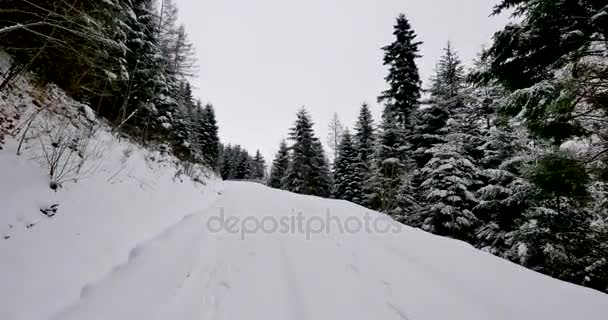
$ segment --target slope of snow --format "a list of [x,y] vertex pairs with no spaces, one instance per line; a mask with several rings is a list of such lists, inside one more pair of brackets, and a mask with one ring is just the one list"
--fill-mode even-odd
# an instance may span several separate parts
[[[102,319],[394,319],[438,320],[449,319],[485,320],[490,319],[536,320],[605,319],[608,312],[608,295],[547,277],[474,249],[465,243],[434,236],[424,232],[390,223],[391,228],[399,227],[400,232],[339,232],[336,224],[348,220],[352,230],[357,227],[353,220],[369,215],[373,221],[389,222],[380,215],[348,202],[297,195],[248,182],[226,182],[224,192],[213,206],[183,220],[153,240],[133,248],[128,260],[99,281],[82,289],[80,297],[51,317],[57,320]],[[253,231],[256,221],[266,223],[266,230],[272,229],[272,219],[290,218],[302,216],[303,233],[293,228],[293,233],[283,230],[272,233],[241,233],[240,226]],[[333,218],[330,232],[305,232],[322,229],[321,221],[328,214]],[[218,218],[223,214],[225,221],[233,220],[233,227],[218,232]],[[57,262],[65,257],[55,257]]]
[[[211,173],[199,169],[187,176],[176,159],[162,152],[146,150],[111,132],[108,126],[98,121],[92,109],[71,99],[55,86],[41,88],[30,84],[27,76],[16,79],[11,88],[0,93],[0,111],[14,121],[14,127],[0,133],[6,133],[5,144],[0,143],[0,319],[47,319],[80,298],[92,284],[102,280],[134,255],[139,244],[161,237],[174,226],[191,218],[192,214],[210,206],[221,193],[221,182]],[[58,160],[55,180],[50,178],[49,156],[60,155],[61,147],[51,146],[61,140],[60,145],[70,144],[73,139],[79,139],[73,146],[69,146]],[[0,53],[0,74],[5,70],[7,57]],[[50,188],[51,180],[61,185],[56,192]],[[199,183],[194,183],[191,177],[198,177]]]

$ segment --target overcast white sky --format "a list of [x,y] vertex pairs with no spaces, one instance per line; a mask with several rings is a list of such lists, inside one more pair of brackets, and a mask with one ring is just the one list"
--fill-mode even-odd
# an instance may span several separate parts
[[197,87],[196,94],[205,102],[212,102],[216,109],[222,142],[242,145],[252,153],[259,148],[270,163],[281,139],[286,136],[294,121],[296,111],[305,104],[315,121],[317,135],[325,142],[327,134],[327,123],[336,111],[343,123],[352,129],[362,101],[370,102],[376,120],[382,110],[375,99],[385,87],[381,47],[393,41],[392,31],[396,16],[400,13],[406,14],[423,45],[418,63],[423,81],[429,78],[447,40],[451,40],[464,62],[470,62],[498,29],[505,24],[507,17],[489,17],[492,7],[498,0],[238,0],[176,0],[180,10],[180,17],[196,47],[201,75],[192,82]]

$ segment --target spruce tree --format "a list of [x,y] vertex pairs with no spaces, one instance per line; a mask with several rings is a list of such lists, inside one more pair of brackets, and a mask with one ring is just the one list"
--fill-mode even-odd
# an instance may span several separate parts
[[397,124],[404,129],[410,129],[411,125],[411,115],[418,107],[420,97],[421,85],[421,81],[415,59],[419,57],[419,46],[423,43],[416,40],[416,35],[405,15],[401,13],[398,17],[395,25],[393,35],[396,37],[394,42],[382,48],[384,52],[384,59],[383,64],[389,68],[389,72],[385,79],[389,88],[383,92],[377,100],[385,105],[384,117],[396,117]]
[[203,147],[203,150],[206,161],[211,167],[215,167],[218,160],[220,143],[218,130],[219,131],[215,115],[215,111],[212,104],[206,104],[204,108],[204,115],[206,123],[205,127],[207,131],[207,139]]
[[368,190],[368,182],[372,175],[372,159],[374,151],[374,145],[375,137],[373,119],[368,105],[364,103],[361,107],[358,119],[355,126],[354,144],[357,154],[354,176],[353,178],[356,185],[355,194],[353,201],[358,204],[368,206],[366,193]]
[[265,179],[266,175],[266,166],[265,161],[259,150],[256,150],[256,153],[252,160],[253,169],[252,172],[251,179],[262,181]]
[[418,109],[421,89],[421,82],[415,59],[420,57],[418,53],[421,42],[416,41],[416,35],[405,15],[401,14],[398,18],[393,33],[396,39],[393,43],[383,48],[384,54],[384,64],[390,69],[386,79],[389,88],[382,93],[377,100],[385,105],[383,112],[381,130],[374,155],[372,173],[369,185],[366,192],[369,206],[395,216],[401,214],[398,200],[403,176],[413,170],[411,159],[411,137],[414,131],[412,119],[414,113]]
[[358,160],[357,150],[356,150],[350,134],[346,129],[342,136],[339,144],[338,155],[334,164],[334,186],[332,194],[333,198],[350,201],[356,203],[360,202],[359,196],[362,192],[359,189],[361,185],[356,181],[356,175],[355,171]]
[[[481,184],[481,169],[477,165],[473,155],[476,151],[477,122],[472,117],[471,107],[465,103],[464,82],[464,74],[460,61],[449,43],[437,66],[436,73],[432,79],[430,103],[432,107],[419,111],[427,117],[420,117],[416,156],[416,160],[421,168],[416,179],[416,188],[419,192],[417,197],[423,208],[411,215],[410,224],[434,233],[469,241],[474,240],[475,231],[480,221],[472,211],[479,201],[475,193]],[[427,123],[421,121],[432,120]]]
[[362,162],[367,163],[371,160],[374,150],[374,125],[373,120],[369,106],[365,102],[361,107],[358,119],[355,125],[354,143],[356,148],[358,152],[358,157]]
[[398,207],[398,198],[402,176],[409,169],[409,162],[405,155],[404,150],[408,149],[404,142],[404,131],[401,126],[397,122],[397,117],[392,117],[388,116],[383,119],[383,121],[373,157],[372,168],[373,174],[366,189],[368,203],[370,208],[382,211],[390,215],[392,215]]
[[436,66],[435,73],[431,79],[430,94],[429,100],[427,101],[428,107],[416,111],[416,127],[412,142],[414,145],[413,157],[416,161],[419,168],[423,167],[430,159],[430,154],[425,152],[435,145],[445,142],[444,136],[447,134],[445,127],[449,118],[454,114],[462,111],[464,99],[462,95],[462,89],[464,86],[464,75],[461,63],[450,42],[448,42],[443,54]]
[[314,135],[313,128],[313,122],[305,108],[301,108],[297,114],[297,119],[294,126],[290,131],[289,138],[293,143],[291,148],[292,152],[292,157],[289,168],[283,181],[283,186],[285,189],[296,193],[326,197],[331,194],[331,183],[328,164],[323,151],[321,143],[318,138]]
[[289,149],[284,139],[280,144],[279,149],[273,161],[271,169],[269,178],[268,185],[273,188],[280,189],[283,187],[283,180],[285,176],[290,165]]

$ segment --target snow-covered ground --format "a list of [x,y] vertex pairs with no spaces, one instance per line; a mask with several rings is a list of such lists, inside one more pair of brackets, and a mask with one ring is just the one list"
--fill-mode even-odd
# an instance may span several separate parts
[[[0,274],[3,291],[0,305],[1,319],[114,319],[416,319],[420,320],[467,319],[549,319],[605,319],[608,312],[608,295],[549,278],[477,250],[464,243],[431,235],[421,231],[392,224],[380,215],[346,202],[299,195],[272,189],[256,183],[226,182],[224,190],[218,199],[201,199],[200,210],[184,216],[184,208],[176,201],[159,211],[175,218],[185,216],[176,224],[160,228],[159,215],[147,216],[134,206],[123,207],[120,215],[108,212],[108,217],[93,217],[86,202],[31,230],[25,230],[13,239],[0,244],[3,263],[0,267]],[[371,232],[357,231],[359,221],[364,229],[366,218]],[[91,203],[93,207],[106,206],[100,199]],[[151,236],[142,230],[156,230],[157,236]],[[124,217],[121,222],[113,219],[118,216]],[[136,238],[149,240],[137,243]],[[341,232],[338,225],[348,228]]]
[[[340,233],[337,224],[348,220],[351,230],[356,229],[355,217],[366,217],[364,208],[345,202],[298,195],[271,189],[256,183],[227,182],[224,192],[211,208],[203,210],[168,229],[159,237],[132,249],[128,260],[98,281],[84,286],[79,296],[57,310],[52,319],[288,319],[416,319],[420,320],[467,319],[548,319],[604,319],[608,313],[608,295],[549,278],[476,250],[464,243],[434,236],[421,231],[403,227],[399,233],[381,233],[387,220],[376,220],[380,215],[372,214],[370,221],[379,221],[376,232]],[[241,225],[254,231],[256,221],[265,223],[267,232],[274,228],[271,217],[279,221],[283,217],[297,217],[300,212],[302,217],[303,232],[289,233],[287,228],[273,233],[244,234],[238,230]],[[318,230],[327,214],[338,219],[331,220],[333,231],[309,234],[308,240],[306,231]],[[218,219],[223,214],[225,222],[232,216],[234,228],[217,232],[221,225]],[[54,257],[53,262],[62,264],[64,257]],[[26,310],[36,309],[37,303],[30,303]],[[32,314],[22,309],[14,314]],[[2,307],[13,307],[1,299]],[[37,313],[41,318],[50,314]]]

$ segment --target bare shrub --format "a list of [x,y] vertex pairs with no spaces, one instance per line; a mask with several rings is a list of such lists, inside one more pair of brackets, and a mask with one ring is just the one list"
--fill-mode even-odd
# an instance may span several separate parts
[[46,112],[44,114],[38,122],[36,127],[30,130],[32,132],[23,140],[34,139],[38,140],[39,154],[35,158],[41,165],[48,170],[49,177],[51,181],[50,186],[53,189],[57,189],[64,182],[70,180],[76,181],[84,174],[90,173],[95,170],[95,165],[84,168],[87,161],[95,159],[102,159],[105,148],[100,145],[91,146],[92,138],[98,128],[95,125],[87,126],[74,127],[71,122],[66,119],[57,118]]
[[192,181],[196,183],[205,184],[205,180],[209,175],[204,166],[187,161],[180,161],[178,164],[178,170],[174,176],[174,180],[177,179],[181,181],[181,176],[185,176],[189,177]]

